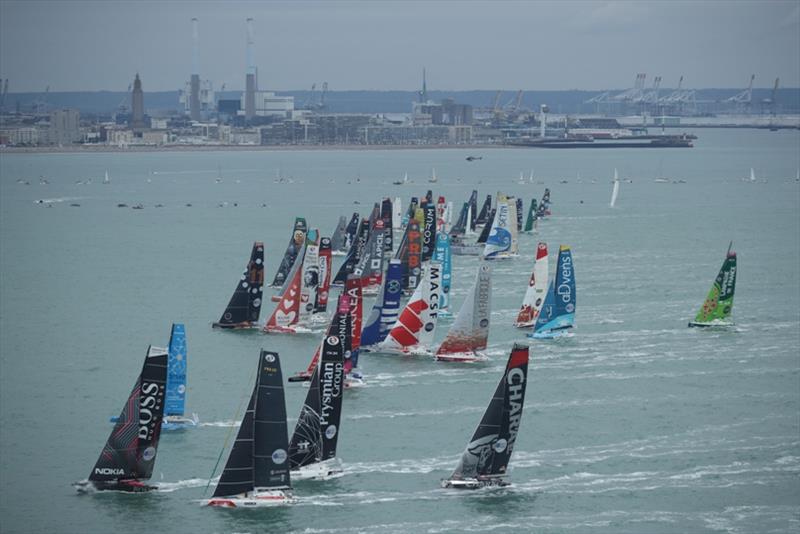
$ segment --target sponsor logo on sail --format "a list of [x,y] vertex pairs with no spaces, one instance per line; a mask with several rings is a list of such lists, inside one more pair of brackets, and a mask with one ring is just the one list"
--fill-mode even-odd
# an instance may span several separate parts
[[163,387],[156,383],[150,382],[143,382],[141,388],[139,411],[139,423],[138,438],[145,440],[150,439],[152,433],[154,429],[157,417],[154,412],[160,408],[163,395]]
[[280,465],[284,463],[288,457],[287,452],[283,449],[277,449],[271,454],[272,461],[276,464]]
[[102,475],[124,475],[125,473],[124,469],[120,468],[110,468],[107,467],[103,468],[95,468],[94,470],[95,474]]

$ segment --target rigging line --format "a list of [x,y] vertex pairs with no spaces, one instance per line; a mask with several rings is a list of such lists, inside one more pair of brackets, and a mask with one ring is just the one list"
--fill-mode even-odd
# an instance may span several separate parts
[[[203,497],[205,497],[212,480],[225,450],[227,449],[230,438],[236,426],[235,425],[230,427],[224,443],[208,481],[203,493]],[[240,402],[235,415],[234,421],[238,421],[242,406],[247,396],[247,391],[245,391],[240,400]],[[260,364],[251,374],[250,379],[248,383],[252,383],[256,372],[260,369]],[[261,360],[261,356],[259,351],[259,363]],[[252,392],[250,392],[251,396]]]

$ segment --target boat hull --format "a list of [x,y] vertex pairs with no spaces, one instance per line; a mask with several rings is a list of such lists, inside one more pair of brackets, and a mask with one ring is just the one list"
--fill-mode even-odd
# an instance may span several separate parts
[[451,362],[460,362],[467,363],[485,361],[489,358],[484,354],[480,352],[464,352],[462,353],[436,354],[434,358],[438,361]]
[[163,420],[161,429],[165,431],[182,430],[198,426],[199,418],[197,414],[193,413],[191,417],[179,416],[166,416]]
[[452,479],[442,480],[441,486],[446,489],[457,489],[474,490],[489,487],[505,487],[510,486],[510,483],[500,478],[489,478],[485,479],[468,478],[464,479]]
[[722,329],[732,327],[734,326],[734,323],[720,321],[716,321],[708,322],[704,323],[692,321],[688,323],[688,327],[707,328],[718,328]]
[[327,480],[340,477],[344,475],[344,471],[338,457],[332,459],[307,465],[291,471],[291,477],[293,481],[300,480],[307,480],[318,481]]
[[242,494],[224,497],[214,497],[203,502],[203,506],[226,508],[258,508],[278,506],[295,503],[296,500],[290,490],[261,490]]
[[107,481],[107,482],[83,480],[72,484],[79,494],[84,494],[93,493],[101,491],[116,491],[128,493],[143,493],[156,490],[156,486],[146,484],[137,480],[129,480]]
[[548,330],[540,332],[535,332],[527,334],[527,337],[535,339],[552,339],[572,337],[574,336],[574,333],[565,328],[566,329],[554,330]]
[[239,323],[231,324],[224,324],[216,322],[212,323],[212,328],[227,329],[254,329],[259,327],[258,323],[252,322],[247,321]]

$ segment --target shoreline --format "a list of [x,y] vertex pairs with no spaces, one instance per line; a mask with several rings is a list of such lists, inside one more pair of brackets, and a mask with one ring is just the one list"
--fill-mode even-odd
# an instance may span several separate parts
[[7,154],[36,154],[65,153],[103,153],[170,152],[204,152],[227,151],[363,151],[390,150],[428,150],[451,149],[474,150],[505,148],[518,148],[513,146],[500,144],[474,144],[470,145],[456,144],[442,144],[440,145],[180,145],[150,146],[146,145],[123,147],[104,145],[83,145],[63,147],[46,146],[38,147],[0,147],[0,155]]

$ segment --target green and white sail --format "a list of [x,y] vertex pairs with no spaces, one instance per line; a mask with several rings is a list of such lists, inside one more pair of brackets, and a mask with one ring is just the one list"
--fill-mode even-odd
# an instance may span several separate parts
[[728,250],[726,258],[702,306],[693,321],[689,323],[689,327],[700,327],[731,324],[730,317],[732,311],[735,287],[737,264],[736,252],[731,251],[732,242]]

